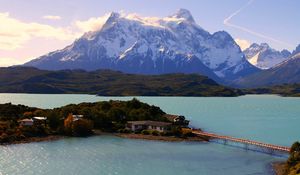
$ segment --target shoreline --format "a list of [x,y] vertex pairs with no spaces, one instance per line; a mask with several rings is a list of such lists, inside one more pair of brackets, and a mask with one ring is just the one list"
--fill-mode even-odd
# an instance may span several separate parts
[[281,161],[279,162],[275,162],[271,163],[271,167],[274,175],[286,175],[286,173],[285,162]]
[[208,142],[208,139],[206,139],[199,137],[191,137],[183,138],[172,136],[155,136],[151,135],[135,134],[116,133],[115,136],[128,139],[132,139],[147,140],[161,141],[170,142],[176,142],[189,141],[204,142]]
[[19,144],[23,144],[39,142],[43,142],[54,141],[66,138],[68,136],[58,135],[47,135],[49,136],[41,137],[29,137],[23,140],[8,142],[4,143],[0,143],[0,146],[6,146]]
[[[92,136],[105,136],[107,135],[114,136],[127,139],[131,139],[148,140],[158,141],[175,142],[189,141],[202,142],[207,142],[209,141],[208,138],[194,137],[183,138],[172,136],[163,136],[145,135],[141,134],[123,133],[110,133],[106,132],[96,131]],[[23,140],[8,142],[4,143],[0,143],[0,146],[5,146],[18,144],[22,144],[40,142],[45,142],[54,141],[62,139],[69,137],[70,136],[58,135],[48,135],[50,136],[40,137],[30,137]]]

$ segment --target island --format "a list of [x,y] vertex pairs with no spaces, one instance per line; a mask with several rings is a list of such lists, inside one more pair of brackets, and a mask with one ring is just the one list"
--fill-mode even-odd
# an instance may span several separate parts
[[209,139],[207,138],[194,135],[188,126],[189,122],[184,116],[167,114],[158,107],[141,102],[135,98],[128,101],[120,101],[114,100],[92,103],[88,103],[72,104],[58,108],[50,109],[43,109],[21,105],[5,104],[0,105],[0,144],[23,143],[36,141],[53,140],[65,137],[84,137],[99,134],[113,134],[117,136],[135,139],[148,139],[155,140],[176,141],[189,140],[204,141]]

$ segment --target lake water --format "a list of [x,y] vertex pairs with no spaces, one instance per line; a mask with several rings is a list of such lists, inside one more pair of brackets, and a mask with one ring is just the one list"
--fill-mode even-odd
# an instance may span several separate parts
[[[111,136],[97,136],[99,137],[63,139],[58,141],[5,146],[0,146],[0,174],[45,174],[49,175],[62,174],[120,174],[124,175],[145,174],[161,174],[165,175],[178,174],[190,175],[195,174],[207,175],[222,174],[234,175],[249,174],[270,174],[269,164],[274,161],[283,160],[282,158],[218,144],[210,143],[174,143],[123,139]],[[191,120],[191,125],[202,128],[207,131],[282,145],[289,146],[295,141],[300,139],[300,98],[286,98],[269,95],[252,95],[247,96],[227,98],[217,97],[206,98],[192,97],[136,97],[142,101],[159,106],[166,112],[184,115]],[[111,99],[127,100],[133,97],[99,97],[91,95],[47,95],[25,94],[0,94],[0,104],[9,102],[44,108],[53,108],[72,103],[103,101]]]

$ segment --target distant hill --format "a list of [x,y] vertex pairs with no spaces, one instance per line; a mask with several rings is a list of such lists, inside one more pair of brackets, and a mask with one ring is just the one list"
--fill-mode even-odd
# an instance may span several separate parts
[[295,97],[300,97],[300,83],[298,84],[286,84],[273,86],[269,87],[265,87],[259,88],[249,89],[243,90],[244,93],[249,94],[277,94],[282,96]]
[[214,81],[204,76],[196,74],[178,74],[150,75],[139,75],[127,74],[115,71],[107,70],[88,71],[80,70],[66,70],[54,71],[40,70],[36,68],[26,67],[12,67],[8,68],[0,68],[0,93],[75,93],[96,94],[104,96],[236,96],[244,94],[241,91],[219,85]]

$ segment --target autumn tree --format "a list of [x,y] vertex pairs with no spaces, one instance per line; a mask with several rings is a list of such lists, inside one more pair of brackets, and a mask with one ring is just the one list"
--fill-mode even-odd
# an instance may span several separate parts
[[66,119],[64,121],[64,129],[66,134],[68,135],[72,135],[72,126],[74,118],[72,114],[70,113]]

